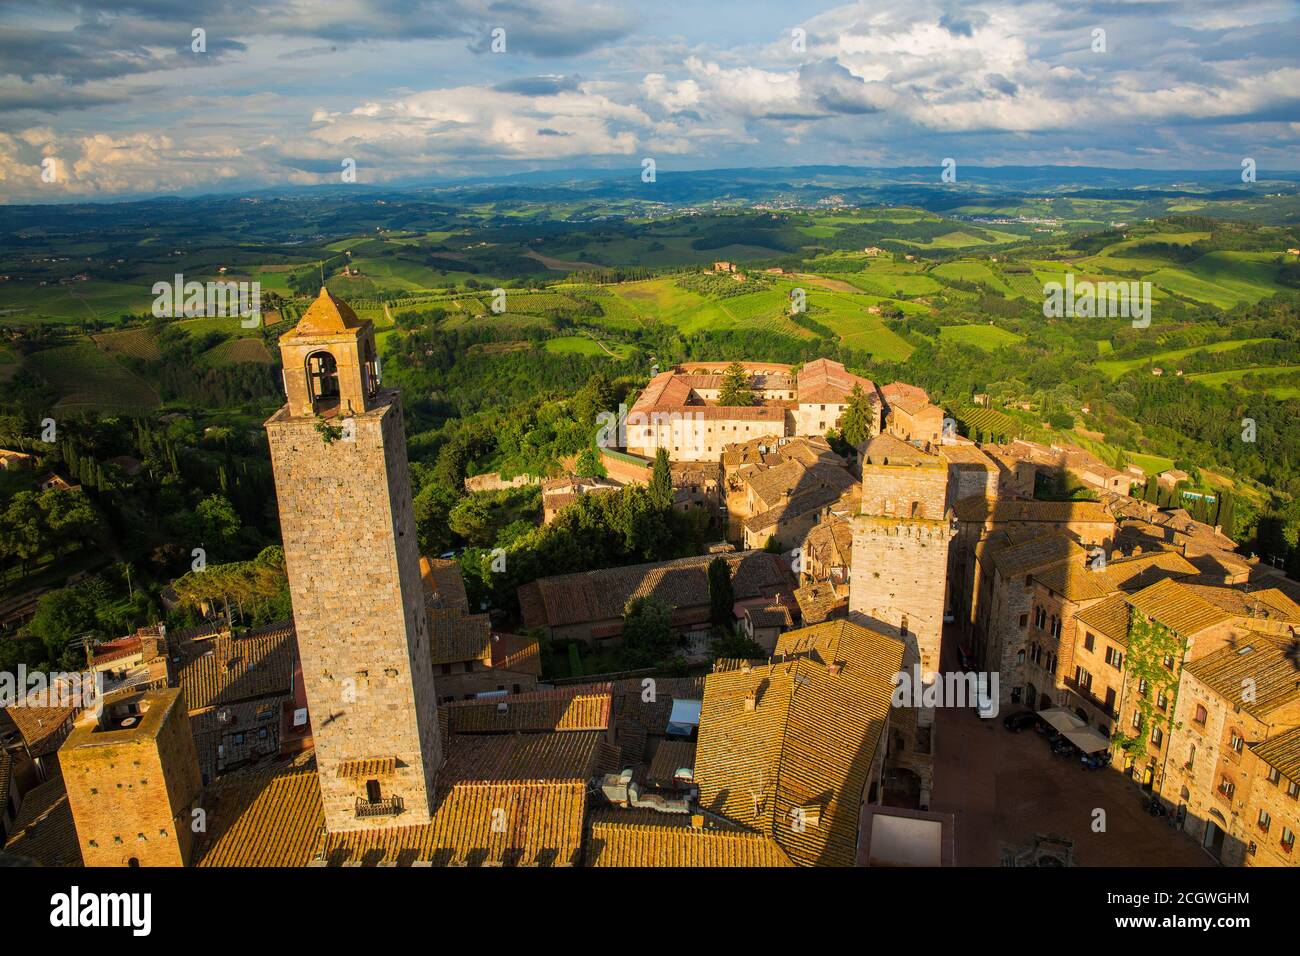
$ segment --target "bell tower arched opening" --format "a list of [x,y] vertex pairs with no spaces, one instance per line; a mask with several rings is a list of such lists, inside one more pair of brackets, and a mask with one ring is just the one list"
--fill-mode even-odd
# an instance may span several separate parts
[[306,367],[311,401],[315,410],[319,412],[323,408],[337,406],[340,393],[337,361],[329,351],[321,350],[308,354],[306,361]]

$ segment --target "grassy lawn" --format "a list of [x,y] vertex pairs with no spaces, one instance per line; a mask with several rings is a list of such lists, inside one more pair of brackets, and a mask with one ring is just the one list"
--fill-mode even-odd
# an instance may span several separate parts
[[1023,341],[1023,336],[993,325],[968,324],[970,325],[945,326],[940,329],[940,335],[943,340],[973,347],[986,351],[990,351]]
[[1229,383],[1240,385],[1243,378],[1248,375],[1257,375],[1269,377],[1283,375],[1290,375],[1290,383],[1270,386],[1262,390],[1271,396],[1280,399],[1300,398],[1300,366],[1265,366],[1217,372],[1192,374],[1189,378],[1202,384],[1219,387]]
[[1126,451],[1127,458],[1133,464],[1143,469],[1149,477],[1174,468],[1174,460],[1169,458],[1150,454]]
[[1188,355],[1198,352],[1221,352],[1234,350],[1255,343],[1272,341],[1268,338],[1250,338],[1252,339],[1231,340],[1156,353],[1138,358],[1102,360],[1095,363],[1097,369],[1113,379],[1133,369],[1142,367],[1149,363],[1156,364],[1173,362]]
[[[595,340],[586,336],[564,336],[545,340],[544,347],[546,351],[557,353],[573,353],[585,355],[612,357],[623,359],[629,358],[634,351],[632,346],[621,343],[605,343],[605,347]],[[610,356],[611,351],[614,355]]]

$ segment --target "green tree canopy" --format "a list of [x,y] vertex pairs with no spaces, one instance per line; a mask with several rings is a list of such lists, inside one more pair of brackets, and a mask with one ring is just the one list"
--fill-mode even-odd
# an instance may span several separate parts
[[672,655],[677,643],[671,627],[671,606],[653,596],[637,597],[629,602],[625,611],[623,630],[624,648],[634,666],[653,666],[661,663]]
[[842,438],[850,446],[859,447],[871,437],[871,430],[874,423],[874,407],[869,397],[860,384],[855,384],[850,396],[849,402],[841,417],[840,424]]
[[750,376],[741,363],[737,361],[730,364],[724,372],[718,401],[721,406],[749,406],[755,404],[755,397],[752,387]]

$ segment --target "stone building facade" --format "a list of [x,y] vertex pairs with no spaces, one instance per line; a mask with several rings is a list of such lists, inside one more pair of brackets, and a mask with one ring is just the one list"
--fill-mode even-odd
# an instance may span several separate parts
[[60,748],[60,760],[82,860],[85,866],[183,866],[190,862],[195,836],[193,812],[198,806],[202,787],[197,756],[181,691],[175,688],[142,692],[126,692],[106,699],[100,717],[87,710]]
[[440,754],[429,630],[422,587],[400,396],[381,386],[374,366],[374,327],[324,289],[294,329],[280,338],[288,403],[266,423],[279,504],[284,549],[305,687],[310,707],[326,827],[333,832],[428,823]]
[[1256,774],[1246,805],[1245,820],[1253,823],[1257,832],[1248,844],[1244,864],[1254,866],[1300,866],[1300,856],[1295,849],[1296,835],[1300,830],[1300,727],[1274,736],[1264,741],[1251,743],[1250,747],[1256,758],[1264,764],[1262,775]]
[[1294,855],[1281,847],[1284,840],[1294,846],[1296,805],[1280,784],[1280,775],[1256,752],[1271,739],[1300,727],[1300,692],[1293,667],[1279,644],[1264,634],[1243,635],[1236,646],[1228,646],[1187,664],[1183,669],[1160,794],[1184,820],[1183,828],[1225,865],[1294,865]]

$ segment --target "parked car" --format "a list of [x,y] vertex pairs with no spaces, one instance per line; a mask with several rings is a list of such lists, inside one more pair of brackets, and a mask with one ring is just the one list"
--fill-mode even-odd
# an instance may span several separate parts
[[1037,719],[1036,715],[1031,711],[1018,711],[1007,715],[1004,719],[1003,724],[1004,728],[1009,731],[1015,733],[1019,733],[1031,727],[1036,723]]

